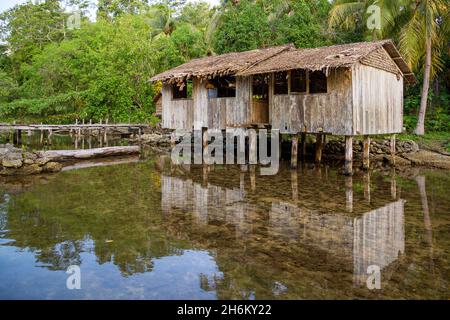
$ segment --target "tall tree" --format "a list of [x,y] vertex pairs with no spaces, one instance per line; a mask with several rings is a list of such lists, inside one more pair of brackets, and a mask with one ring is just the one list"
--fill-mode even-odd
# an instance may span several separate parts
[[329,27],[339,26],[347,28],[356,28],[358,24],[366,25],[369,15],[366,11],[371,7],[379,7],[380,23],[378,29],[366,29],[366,37],[373,39],[393,38],[399,41],[400,50],[410,67],[417,71],[423,72],[423,79],[421,99],[418,121],[414,132],[419,135],[423,135],[425,131],[425,120],[430,82],[437,71],[442,70],[441,50],[448,40],[448,3],[443,0],[362,0],[358,1],[352,0],[335,0],[329,16]]
[[65,26],[67,15],[63,10],[60,4],[59,0],[46,0],[48,1],[37,3],[30,2],[18,5],[0,15],[0,39],[8,43],[12,54],[13,60],[18,63],[30,62],[33,55],[42,51],[45,45],[54,42],[59,42],[65,37],[67,30]]
[[416,2],[412,2],[410,6],[410,12],[407,21],[400,31],[400,49],[410,66],[420,70],[420,66],[423,65],[423,80],[420,107],[417,124],[414,132],[418,135],[424,135],[425,131],[425,121],[430,83],[438,70],[442,70],[443,64],[441,57],[441,50],[449,39],[445,37],[448,32],[448,5],[445,1],[439,0],[423,0]]

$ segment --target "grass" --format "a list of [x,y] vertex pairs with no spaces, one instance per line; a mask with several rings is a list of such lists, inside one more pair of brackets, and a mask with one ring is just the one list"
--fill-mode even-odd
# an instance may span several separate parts
[[450,152],[450,132],[429,132],[423,136],[419,136],[412,134],[407,133],[401,134],[397,136],[399,140],[412,140],[418,143],[421,148],[428,149],[436,151],[445,152]]

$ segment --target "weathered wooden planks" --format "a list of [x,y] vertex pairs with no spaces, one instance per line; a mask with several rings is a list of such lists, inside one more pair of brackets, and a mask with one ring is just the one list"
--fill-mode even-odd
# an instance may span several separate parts
[[403,79],[392,73],[364,65],[356,65],[353,69],[353,134],[376,134],[399,133],[402,131],[403,123]]

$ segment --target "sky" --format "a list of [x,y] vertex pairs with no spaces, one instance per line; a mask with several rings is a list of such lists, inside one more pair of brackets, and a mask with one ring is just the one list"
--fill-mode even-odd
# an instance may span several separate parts
[[[17,4],[24,3],[30,0],[0,0],[0,12],[2,12],[12,7]],[[215,5],[219,4],[220,1],[218,0],[203,0],[213,5]],[[195,2],[195,0],[188,0],[188,2]]]

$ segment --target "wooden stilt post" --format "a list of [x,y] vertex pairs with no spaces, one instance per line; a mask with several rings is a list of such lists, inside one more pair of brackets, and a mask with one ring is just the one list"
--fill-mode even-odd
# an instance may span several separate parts
[[22,130],[17,130],[17,143],[18,145],[22,144]]
[[303,162],[305,160],[306,152],[306,133],[304,132],[302,133],[301,134],[301,156]]
[[292,136],[291,155],[291,167],[292,169],[296,169],[297,168],[298,156],[298,138],[297,134],[296,134]]
[[40,144],[43,145],[44,137],[44,130],[41,129],[40,132]]
[[49,129],[48,131],[48,135],[47,142],[48,140],[48,145],[52,145],[52,140],[51,142],[52,134],[53,134],[51,129]]
[[208,155],[208,141],[207,128],[202,128],[202,148],[203,158],[203,162],[205,162],[205,160]]
[[353,137],[351,136],[345,136],[345,163],[344,174],[347,175],[352,175],[353,173]]
[[12,141],[13,145],[14,145],[18,144],[17,131],[13,129],[12,133],[13,132],[12,136],[13,134]]
[[363,155],[362,159],[363,165],[363,169],[368,170],[370,166],[369,158],[370,154],[370,138],[367,134],[365,137],[364,135],[363,146]]
[[394,134],[392,135],[391,136],[390,143],[391,159],[392,165],[396,166],[395,165],[396,144],[396,135]]
[[106,146],[108,146],[107,129],[108,131],[107,127],[108,123],[108,117],[105,121],[106,127],[105,125],[104,134],[104,141]]
[[316,163],[320,163],[321,162],[323,145],[323,134],[319,133],[320,134],[316,134],[315,154],[315,161]]
[[254,165],[258,164],[257,163],[257,136],[256,131],[250,130],[249,132],[248,130],[249,144],[249,164]]

